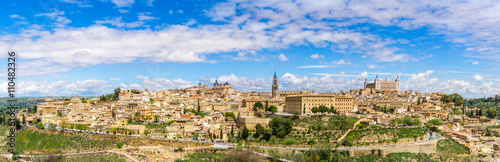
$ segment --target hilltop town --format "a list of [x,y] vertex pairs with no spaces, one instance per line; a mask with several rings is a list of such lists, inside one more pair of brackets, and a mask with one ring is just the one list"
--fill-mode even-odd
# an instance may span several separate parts
[[[302,148],[318,144],[334,144],[334,148],[365,147],[372,147],[413,143],[419,147],[429,147],[425,142],[431,142],[432,149],[414,153],[438,153],[441,145],[450,144],[446,147],[460,147],[466,151],[452,153],[494,158],[500,156],[500,141],[498,137],[500,129],[496,120],[496,110],[485,110],[464,106],[464,100],[459,94],[431,93],[421,93],[413,90],[401,91],[399,77],[394,81],[382,80],[377,76],[372,82],[365,81],[364,87],[338,92],[322,93],[306,90],[279,90],[278,78],[274,74],[271,92],[243,92],[234,90],[229,82],[221,83],[216,80],[212,85],[198,84],[188,88],[152,91],[132,89],[115,89],[114,93],[93,98],[75,96],[70,98],[49,98],[37,105],[35,110],[19,111],[17,115],[23,125],[52,130],[72,131],[78,133],[123,135],[177,140],[227,144],[244,142],[245,145],[278,146]],[[381,134],[386,137],[373,137],[368,134],[387,129],[391,131]],[[348,156],[359,156],[367,154],[351,151]],[[384,150],[378,149],[376,154],[385,158]],[[499,94],[492,100],[500,100]]]

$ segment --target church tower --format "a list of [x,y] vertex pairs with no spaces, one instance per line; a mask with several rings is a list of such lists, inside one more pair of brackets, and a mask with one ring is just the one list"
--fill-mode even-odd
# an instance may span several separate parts
[[276,72],[274,72],[273,82],[272,89],[272,98],[273,98],[277,99],[279,95],[278,92],[279,94],[278,89],[278,81],[276,76]]

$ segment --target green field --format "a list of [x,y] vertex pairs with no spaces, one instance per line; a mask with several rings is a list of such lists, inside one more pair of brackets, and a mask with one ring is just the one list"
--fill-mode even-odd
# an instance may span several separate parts
[[94,148],[101,149],[109,148],[115,146],[115,143],[109,141],[91,140],[79,137],[72,137],[66,136],[59,134],[48,134],[37,132],[31,130],[27,130],[20,133],[16,136],[16,149],[21,152],[39,150],[37,151],[49,152],[61,150],[66,149],[77,149],[75,150],[84,149],[91,149],[89,148],[96,149]]
[[[426,131],[422,128],[421,127],[417,127],[415,128],[369,128],[357,130],[353,130],[349,132],[349,133],[344,139],[342,144],[345,145],[349,146],[356,143],[363,143],[362,139],[367,136],[380,142],[386,142],[388,143],[396,141],[395,139],[413,138],[422,137],[426,135]],[[391,138],[386,138],[389,137]]]
[[126,162],[126,160],[121,158],[115,157],[116,156],[104,155],[106,156],[98,157],[87,157],[79,158],[65,159],[61,159],[57,161],[66,162]]
[[436,147],[437,151],[445,153],[469,153],[469,151],[463,147],[461,146],[457,143],[450,139],[442,139],[437,142],[437,146]]
[[394,153],[386,154],[388,155],[384,158],[383,158],[376,156],[361,156],[355,159],[356,162],[390,162],[409,161],[413,161],[430,162],[434,162],[437,160],[432,160],[428,155],[417,153],[419,154],[406,152],[402,152],[400,153]]
[[9,132],[9,127],[4,125],[0,125],[0,139],[3,139],[0,142],[1,143],[0,148],[0,153],[6,153],[7,151],[10,147],[11,146],[6,145],[7,140],[7,136]]
[[327,120],[329,121],[323,121],[322,118],[324,117],[308,117],[306,118],[293,120],[293,126],[297,126],[305,128],[316,129],[318,129],[318,127],[322,130],[343,130],[352,129],[354,125],[359,119],[357,118],[351,118],[344,116],[340,116],[336,115],[338,116],[332,116]]

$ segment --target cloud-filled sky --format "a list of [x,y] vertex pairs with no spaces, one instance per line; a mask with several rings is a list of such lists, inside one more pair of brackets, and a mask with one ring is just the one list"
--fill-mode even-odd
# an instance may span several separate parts
[[[17,91],[19,96],[46,96],[99,95],[109,93],[116,87],[161,90],[188,87],[200,82],[212,85],[216,78],[219,82],[228,82],[238,91],[270,91],[274,70],[277,74],[281,90],[314,90],[318,93],[362,88],[365,79],[373,80],[377,74],[383,79],[393,80],[399,75],[402,81],[401,89],[428,92],[458,93],[471,98],[492,96],[500,91],[500,2],[493,0],[480,1],[466,0],[462,1],[442,0],[404,1],[389,0],[345,1],[277,0],[230,0],[226,1],[204,0],[179,0],[175,1],[143,0],[49,0],[36,3],[9,0],[0,2],[2,7],[0,21],[0,50],[17,52]],[[3,88],[0,96],[7,96],[7,88]],[[0,56],[6,60],[7,54]]]

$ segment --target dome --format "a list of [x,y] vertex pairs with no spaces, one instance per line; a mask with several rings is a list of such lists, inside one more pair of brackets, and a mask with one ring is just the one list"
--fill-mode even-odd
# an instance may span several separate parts
[[214,86],[219,85],[219,82],[218,84],[217,79],[214,84]]
[[44,101],[47,102],[53,102],[53,100],[49,98],[48,98]]
[[226,85],[230,85],[227,81],[223,84]]

